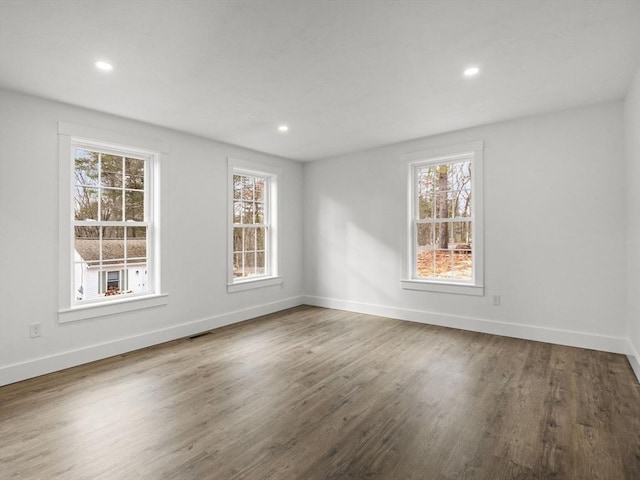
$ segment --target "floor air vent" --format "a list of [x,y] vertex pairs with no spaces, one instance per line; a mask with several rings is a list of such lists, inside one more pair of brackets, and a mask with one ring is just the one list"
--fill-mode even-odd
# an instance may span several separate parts
[[207,335],[211,333],[210,331],[206,331],[204,332],[203,332],[186,337],[189,340],[193,340],[200,337]]

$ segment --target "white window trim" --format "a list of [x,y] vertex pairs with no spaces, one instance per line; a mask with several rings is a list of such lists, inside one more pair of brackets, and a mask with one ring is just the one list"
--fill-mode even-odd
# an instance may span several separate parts
[[[484,296],[484,266],[483,195],[483,141],[476,141],[468,143],[448,146],[411,153],[404,156],[403,163],[403,173],[407,187],[407,212],[403,246],[403,264],[401,284],[403,289],[443,293]],[[422,163],[446,161],[465,155],[473,155],[472,165],[473,173],[471,180],[472,184],[472,226],[474,246],[473,257],[473,267],[474,277],[471,282],[460,282],[417,278],[415,274],[415,251],[413,225],[415,202],[414,165]]]
[[[168,304],[168,293],[162,293],[161,287],[166,289],[166,285],[161,283],[161,268],[166,255],[165,249],[161,249],[166,229],[166,217],[161,228],[160,211],[166,211],[163,198],[167,195],[160,195],[158,190],[165,190],[164,180],[160,174],[161,167],[166,161],[168,148],[160,142],[131,136],[117,132],[63,122],[58,122],[59,148],[59,256],[58,270],[59,274],[58,301],[58,322],[63,323],[100,317],[164,305]],[[73,240],[73,183],[72,144],[81,142],[96,146],[115,147],[154,156],[152,173],[153,179],[149,186],[151,190],[154,230],[155,239],[151,243],[149,257],[153,258],[154,267],[150,281],[153,292],[91,302],[76,303],[73,299],[74,281],[72,274],[72,264],[74,256]]]
[[[232,293],[282,284],[283,280],[278,274],[278,183],[281,172],[280,168],[272,165],[254,162],[228,156],[227,160],[228,172],[227,184],[228,192],[228,202],[227,206],[228,216],[228,241],[227,292]],[[252,278],[236,279],[233,275],[233,179],[234,173],[246,174],[265,177],[269,177],[269,228],[268,251],[270,271],[268,275]]]

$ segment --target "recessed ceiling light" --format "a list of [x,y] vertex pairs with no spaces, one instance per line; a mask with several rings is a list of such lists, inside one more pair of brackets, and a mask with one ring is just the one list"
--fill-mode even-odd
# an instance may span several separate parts
[[474,76],[478,74],[480,70],[478,67],[472,66],[474,67],[469,67],[464,70],[464,75],[468,77],[470,77]]
[[103,61],[98,61],[94,63],[96,67],[97,68],[104,71],[109,71],[113,70],[113,65],[107,62]]
[[283,133],[288,131],[289,129],[290,128],[286,125],[280,125],[279,127],[278,125],[278,130]]

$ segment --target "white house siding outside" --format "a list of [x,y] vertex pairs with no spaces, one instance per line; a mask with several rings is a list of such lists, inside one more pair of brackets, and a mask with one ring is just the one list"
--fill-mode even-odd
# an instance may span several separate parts
[[[74,295],[75,301],[96,299],[104,296],[104,290],[106,290],[106,282],[100,292],[100,278],[101,270],[97,267],[91,266],[86,262],[82,258],[77,251],[74,251]],[[146,263],[137,264],[128,265],[126,269],[121,265],[113,265],[108,268],[103,268],[102,272],[108,272],[115,271],[120,272],[120,281],[122,286],[124,279],[122,273],[125,269],[127,282],[126,289],[123,289],[123,293],[139,293],[147,291],[147,267]]]

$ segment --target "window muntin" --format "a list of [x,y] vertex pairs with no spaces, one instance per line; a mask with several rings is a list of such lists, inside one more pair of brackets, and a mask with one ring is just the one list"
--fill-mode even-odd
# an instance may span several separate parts
[[[149,184],[153,160],[153,156],[91,144],[74,142],[72,146],[73,164],[73,264],[72,271],[74,284],[72,303],[77,304],[93,302],[126,295],[153,293],[147,277],[149,268],[152,208]],[[127,282],[128,277],[134,277],[134,282]]]
[[413,221],[413,277],[419,279],[465,282],[472,282],[474,278],[473,265],[473,229],[472,156],[464,156],[453,160],[441,161],[425,161],[413,165],[414,204]]
[[270,217],[270,192],[271,184],[270,177],[259,175],[234,171],[232,179],[233,185],[233,240],[232,244],[233,254],[233,281],[244,279],[266,277],[272,274],[270,262],[271,252],[270,238],[271,234]]

